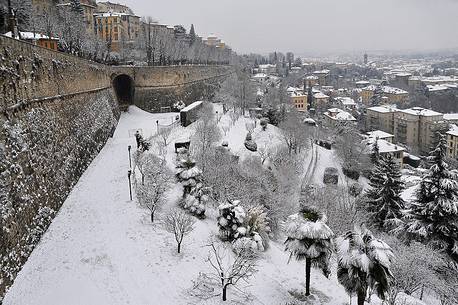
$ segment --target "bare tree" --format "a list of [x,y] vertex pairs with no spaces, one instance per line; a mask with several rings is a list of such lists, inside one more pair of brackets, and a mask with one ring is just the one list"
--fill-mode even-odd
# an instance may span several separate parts
[[227,301],[227,289],[229,285],[236,285],[241,280],[247,281],[256,271],[256,255],[250,247],[239,247],[236,251],[231,251],[231,247],[229,245],[221,243],[215,245],[215,242],[212,242],[208,245],[211,249],[207,261],[212,267],[214,272],[213,275],[220,281],[222,290],[222,300]]
[[158,135],[163,142],[163,143],[166,147],[169,143],[168,144],[168,140],[172,134],[173,126],[169,126],[171,127],[165,127],[159,128],[158,133]]
[[198,157],[198,161],[200,162],[202,171],[205,171],[207,156],[207,151],[211,146],[215,142],[219,140],[221,136],[219,129],[216,124],[214,116],[213,109],[211,105],[204,105],[202,109],[199,114],[200,119],[195,124],[195,130],[193,143],[196,143],[196,152]]
[[230,126],[229,124],[223,124],[221,127],[222,130],[225,136],[226,136],[231,127]]
[[177,252],[180,253],[181,251],[181,245],[184,238],[186,236],[193,231],[195,222],[194,218],[185,212],[178,209],[174,209],[164,218],[163,223],[164,229],[168,232],[175,235],[174,236],[177,243]]
[[[259,146],[257,151],[261,159],[261,164],[264,164],[266,160],[268,160],[273,154],[273,152],[271,148],[269,148],[267,144],[265,144],[260,146]],[[271,136],[270,139],[272,138]]]
[[151,222],[154,222],[154,218],[156,210],[166,202],[165,194],[170,188],[173,181],[173,176],[171,172],[168,168],[164,160],[159,160],[158,158],[158,162],[150,164],[150,166],[146,168],[147,171],[143,177],[147,176],[146,177],[146,182],[136,186],[137,195],[140,205],[147,208],[150,212]]
[[245,125],[246,129],[250,134],[254,131],[255,127],[255,123],[253,122],[246,122]]
[[160,161],[161,162],[163,161],[154,155],[150,153],[146,152],[137,151],[135,155],[134,156],[135,165],[141,173],[142,177],[141,176],[142,185],[144,185],[145,181],[145,176],[149,173],[154,172],[154,169]]
[[288,114],[285,120],[281,122],[279,127],[282,129],[282,133],[284,141],[288,148],[288,152],[290,155],[294,152],[296,154],[301,151],[301,148],[306,146],[308,142],[307,140],[308,138],[306,131],[301,121],[296,113],[288,113]]

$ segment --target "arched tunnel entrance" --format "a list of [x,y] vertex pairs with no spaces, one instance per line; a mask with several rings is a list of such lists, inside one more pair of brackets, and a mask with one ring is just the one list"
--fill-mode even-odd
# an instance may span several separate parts
[[126,74],[122,74],[115,76],[112,82],[113,88],[115,92],[118,102],[120,106],[126,106],[131,105],[133,104],[134,94],[134,90],[135,88],[133,79],[128,75]]

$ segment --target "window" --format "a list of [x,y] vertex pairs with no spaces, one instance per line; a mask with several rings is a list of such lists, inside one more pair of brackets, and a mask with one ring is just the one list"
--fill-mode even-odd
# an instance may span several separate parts
[[118,40],[118,35],[116,32],[114,35],[114,40]]

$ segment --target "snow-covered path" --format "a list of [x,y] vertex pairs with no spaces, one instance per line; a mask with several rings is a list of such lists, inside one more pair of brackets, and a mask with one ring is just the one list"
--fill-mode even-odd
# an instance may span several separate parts
[[[208,219],[197,221],[193,232],[183,241],[183,254],[176,254],[176,246],[172,236],[164,231],[159,225],[150,223],[148,213],[129,198],[127,176],[128,164],[127,145],[134,145],[134,138],[129,136],[133,130],[140,128],[146,137],[154,134],[157,120],[164,124],[170,123],[175,114],[149,114],[132,107],[129,113],[123,113],[115,133],[86,171],[69,196],[51,225],[19,274],[4,300],[4,305],[60,305],[193,304],[222,304],[218,296],[206,300],[198,299],[189,295],[189,291],[200,272],[210,272],[211,268],[205,260],[209,251],[205,245],[210,237],[216,235],[217,229],[214,213],[209,213]],[[304,264],[293,261],[287,264],[288,256],[281,243],[273,242],[259,263],[259,270],[244,290],[251,296],[247,299],[239,293],[236,297],[234,289],[230,287],[227,304],[284,304],[296,300],[290,295],[304,290]],[[338,285],[334,274],[331,279],[327,279],[318,271],[312,271],[312,291],[315,295],[311,304],[344,304],[348,299],[342,287]],[[190,131],[179,129],[180,135]],[[171,197],[170,206],[175,199]]]

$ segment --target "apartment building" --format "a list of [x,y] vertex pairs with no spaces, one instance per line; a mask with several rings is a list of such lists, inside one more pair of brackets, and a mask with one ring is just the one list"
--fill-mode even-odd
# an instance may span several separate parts
[[400,104],[408,102],[408,98],[409,96],[407,91],[398,88],[387,86],[381,86],[372,85],[362,88],[361,94],[362,102],[366,105],[370,105],[371,99],[374,94],[375,94],[376,90],[380,89],[385,104]]
[[370,131],[377,130],[381,130],[390,134],[394,134],[394,115],[398,108],[391,106],[386,106],[380,106],[370,107],[366,109],[365,124],[366,130]]
[[448,128],[448,123],[443,118],[443,114],[441,113],[419,107],[414,107],[414,108],[399,110],[394,113],[394,128],[395,142],[402,143],[408,146],[413,150],[425,155],[429,153],[437,141],[437,132],[445,132]]
[[308,95],[303,93],[303,91],[296,88],[298,90],[289,90],[288,92],[290,96],[291,99],[291,103],[296,110],[300,112],[306,112],[308,108],[307,96]]
[[454,124],[453,123],[450,127],[449,131],[446,132],[447,140],[447,146],[448,144],[447,151],[447,157],[455,159],[457,159],[458,155],[458,126]]
[[326,86],[328,82],[328,79],[330,71],[326,69],[322,70],[318,70],[313,72],[313,75],[317,77],[318,77],[318,81],[319,85],[324,86]]

